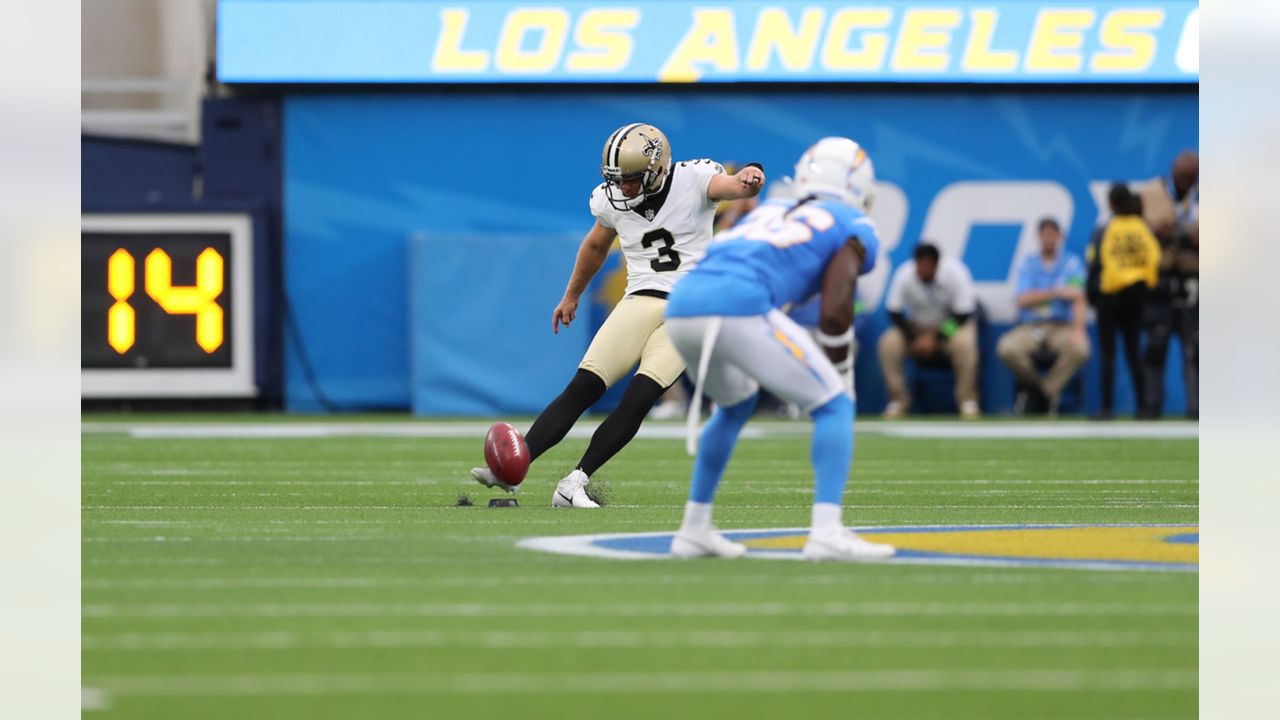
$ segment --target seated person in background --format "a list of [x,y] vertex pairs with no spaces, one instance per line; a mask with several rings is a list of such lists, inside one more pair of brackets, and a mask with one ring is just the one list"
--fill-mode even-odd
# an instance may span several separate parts
[[1139,350],[1143,316],[1149,290],[1155,288],[1161,255],[1160,246],[1141,214],[1141,202],[1124,183],[1116,183],[1110,188],[1109,203],[1113,216],[1106,225],[1096,230],[1088,249],[1090,297],[1096,306],[1101,360],[1101,407],[1097,419],[1111,419],[1114,415],[1116,334],[1123,332],[1126,357],[1139,415],[1145,406],[1143,368]]
[[[1090,356],[1090,345],[1085,329],[1085,266],[1079,257],[1061,251],[1062,235],[1059,223],[1050,217],[1039,222],[1040,253],[1024,258],[1020,266],[1015,287],[1015,298],[1019,312],[1017,325],[1001,337],[997,345],[997,353],[1023,386],[1041,393],[1047,401],[1050,415],[1056,415],[1062,388]],[[1040,378],[1032,356],[1042,349],[1048,349],[1057,356],[1047,376]],[[1024,408],[1028,398],[1021,391],[1016,406]]]
[[978,355],[976,323],[972,318],[976,309],[976,294],[971,273],[960,261],[949,257],[942,260],[936,246],[926,242],[917,246],[911,259],[896,270],[890,282],[886,307],[894,324],[881,335],[878,345],[878,354],[889,397],[884,413],[886,419],[898,418],[909,410],[911,403],[904,372],[904,361],[907,356],[917,360],[947,358],[955,372],[955,398],[962,418],[977,418],[980,414],[977,390]]

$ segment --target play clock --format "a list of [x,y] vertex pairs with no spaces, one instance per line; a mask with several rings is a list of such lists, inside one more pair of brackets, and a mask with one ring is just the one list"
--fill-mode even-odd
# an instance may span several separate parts
[[248,216],[235,214],[97,214],[82,216],[81,263],[81,338],[82,396],[88,398],[244,397],[257,394],[253,371],[252,225]]

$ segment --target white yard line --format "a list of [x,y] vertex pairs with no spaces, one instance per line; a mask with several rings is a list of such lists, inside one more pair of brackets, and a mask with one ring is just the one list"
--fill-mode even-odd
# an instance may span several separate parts
[[389,629],[314,633],[279,631],[243,633],[147,633],[85,634],[80,643],[83,650],[101,652],[327,648],[332,649],[421,648],[551,649],[562,648],[687,648],[710,649],[739,648],[856,648],[860,647],[913,648],[1189,648],[1198,646],[1197,632],[1073,631],[770,631],[715,630],[705,631],[449,631]]
[[[777,582],[777,576],[770,574],[739,574],[724,576],[657,574],[588,574],[517,575],[409,576],[285,577],[95,578],[81,580],[82,590],[90,591],[182,589],[187,590],[251,590],[297,588],[322,589],[364,589],[398,587],[456,587],[460,588],[530,586],[560,587],[631,584],[647,586],[662,585],[769,585]],[[899,567],[890,573],[875,573],[868,568],[856,574],[846,573],[792,576],[787,579],[787,585],[851,585],[864,588],[870,583],[887,583],[895,585],[1043,585],[1067,577],[1039,572],[1010,572],[992,573],[964,571],[936,572],[903,571]],[[1112,573],[1071,576],[1070,583],[1114,584],[1139,582],[1130,576]],[[1140,582],[1147,586],[1154,582],[1182,582],[1176,575],[1142,576]]]
[[1104,671],[1047,669],[994,670],[946,670],[915,668],[884,670],[793,671],[781,670],[675,672],[503,673],[337,674],[169,675],[101,676],[93,680],[114,694],[145,696],[280,696],[299,695],[322,696],[388,694],[527,694],[586,695],[625,693],[695,693],[718,692],[770,693],[786,692],[971,691],[1011,690],[1034,691],[1183,691],[1196,689],[1199,675],[1193,670],[1108,669]]
[[[215,420],[210,422],[82,422],[82,433],[122,433],[140,439],[305,439],[349,437],[414,438],[482,438],[490,425],[486,422],[313,422],[304,421],[221,423]],[[1198,439],[1199,427],[1195,422],[1105,423],[1065,421],[961,423],[955,422],[888,422],[860,419],[855,424],[856,431],[905,438],[928,439],[1035,439],[1110,438]],[[745,438],[806,437],[811,430],[807,422],[762,421],[750,424],[742,431]],[[650,423],[643,425],[636,437],[642,439],[681,440],[686,434],[682,424]],[[590,438],[598,423],[586,422],[577,424],[569,433],[570,438]]]
[[102,688],[88,687],[82,687],[81,711],[101,711],[108,709],[108,701],[107,694]]
[[[1194,603],[988,602],[826,602],[684,603],[654,602],[610,604],[608,611],[612,617],[660,617],[867,616],[935,617],[940,616],[1197,616],[1199,607]],[[599,606],[582,603],[310,603],[277,602],[271,603],[223,604],[174,603],[132,604],[91,603],[82,605],[82,617],[86,619],[125,618],[185,618],[414,617],[577,617],[599,612]]]

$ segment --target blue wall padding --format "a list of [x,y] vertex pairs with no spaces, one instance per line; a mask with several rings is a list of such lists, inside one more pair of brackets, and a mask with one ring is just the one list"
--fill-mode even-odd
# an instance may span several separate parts
[[167,202],[191,202],[199,150],[192,145],[105,137],[81,136],[81,191],[82,207],[98,209],[119,205],[134,207],[140,204],[161,205]]
[[573,325],[552,333],[552,314],[561,296],[581,238],[571,235],[423,235],[412,237],[409,271],[413,412],[426,415],[475,416],[502,414],[536,414],[569,382],[592,335],[590,300],[585,298]]

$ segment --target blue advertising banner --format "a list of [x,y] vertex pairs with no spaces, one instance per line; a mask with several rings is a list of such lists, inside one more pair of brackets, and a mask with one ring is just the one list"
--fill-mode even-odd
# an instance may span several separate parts
[[[575,260],[574,243],[539,240],[552,236],[580,238],[592,224],[587,195],[599,182],[600,149],[611,130],[641,117],[666,131],[676,160],[710,157],[723,162],[761,161],[772,185],[786,177],[805,148],[824,135],[847,135],[864,144],[875,163],[879,184],[873,215],[881,234],[881,255],[875,272],[859,284],[868,319],[857,367],[860,411],[877,412],[885,400],[873,344],[886,322],[882,304],[890,275],[925,237],[970,267],[989,325],[982,367],[984,401],[993,412],[1009,406],[1013,381],[992,348],[998,333],[1014,319],[1013,283],[1019,262],[1036,251],[1036,223],[1047,215],[1062,222],[1069,251],[1080,255],[1103,212],[1109,182],[1163,176],[1178,151],[1199,146],[1196,92],[1013,91],[995,92],[876,90],[677,91],[640,88],[610,93],[557,90],[292,95],[286,103],[285,233],[286,291],[295,320],[286,344],[287,406],[294,410],[322,410],[316,387],[338,408],[411,407],[475,412],[477,400],[514,411],[551,400],[569,378],[587,338],[551,336],[550,317]],[[410,238],[419,232],[451,246],[411,261]],[[566,365],[561,375],[526,356],[551,353]],[[467,401],[445,406],[451,386],[471,388]],[[463,344],[465,334],[491,338],[493,350]],[[483,386],[524,389],[483,394]],[[539,343],[528,339],[522,328],[541,334]],[[1098,384],[1092,378],[1085,389],[1095,397]]]
[[227,83],[490,83],[603,82],[654,83],[807,81],[1081,83],[1198,83],[1199,2],[1152,0],[1121,3],[1095,0],[963,2],[931,0],[885,0],[873,4],[728,2],[700,4],[654,0],[631,2],[434,2],[426,0],[222,0],[218,4],[218,75]]

